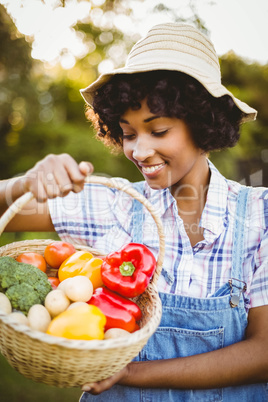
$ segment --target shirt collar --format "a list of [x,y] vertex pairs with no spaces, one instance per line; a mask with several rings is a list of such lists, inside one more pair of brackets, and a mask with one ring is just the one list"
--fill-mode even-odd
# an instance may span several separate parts
[[201,218],[199,225],[200,227],[204,228],[204,236],[206,240],[211,241],[218,237],[226,226],[227,224],[227,208],[228,188],[228,184],[226,179],[220,173],[216,168],[211,161],[208,160],[208,162],[211,173],[210,181],[207,196],[207,198],[204,209],[202,213]]

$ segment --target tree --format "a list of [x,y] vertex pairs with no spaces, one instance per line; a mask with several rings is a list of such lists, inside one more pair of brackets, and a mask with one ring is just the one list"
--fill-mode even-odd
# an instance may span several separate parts
[[[121,175],[132,180],[138,180],[142,177],[132,164],[122,156],[116,157],[99,142],[95,141],[93,130],[84,115],[84,102],[78,90],[94,81],[102,69],[121,66],[134,42],[140,38],[135,34],[126,33],[120,23],[124,21],[138,22],[132,2],[119,0],[109,0],[98,6],[93,4],[87,18],[73,27],[87,48],[87,53],[77,58],[76,64],[71,68],[63,70],[58,63],[54,68],[46,69],[44,63],[32,59],[30,38],[23,38],[2,6],[0,6],[0,40],[4,47],[0,55],[0,78],[2,86],[0,94],[0,155],[1,177],[6,178],[23,172],[48,153],[70,152],[76,160],[89,159],[95,166],[96,171],[109,175]],[[232,54],[221,57],[222,81],[235,95],[259,110],[257,122],[244,124],[241,128],[241,139],[235,148],[219,153],[211,153],[211,158],[225,175],[236,180],[246,179],[249,185],[250,176],[256,172],[263,170],[263,184],[267,184],[267,156],[266,133],[268,118],[265,106],[267,90],[267,67],[256,64],[249,64]],[[180,12],[180,4],[169,7],[167,3],[136,0],[135,7],[143,5],[151,17],[168,14],[171,19],[185,21]],[[205,24],[199,19],[194,6],[195,2],[190,2],[192,10],[191,22],[206,32]],[[63,49],[61,57],[65,57],[69,49]],[[59,7],[66,6],[67,2],[58,2]]]
[[268,151],[267,135],[268,129],[268,112],[266,106],[267,102],[268,84],[268,65],[262,65],[258,63],[248,63],[233,53],[229,53],[221,58],[222,81],[235,96],[241,99],[250,105],[258,111],[257,120],[252,122],[241,125],[241,135],[238,144],[233,148],[224,152],[212,154],[212,158],[226,175],[235,180],[243,181],[249,185],[261,185],[268,186],[268,159],[267,155]]
[[7,166],[12,164],[14,156],[13,149],[13,145],[18,142],[19,134],[21,130],[32,116],[32,109],[27,106],[27,103],[33,104],[36,100],[35,91],[31,79],[31,74],[33,66],[31,58],[31,47],[19,33],[2,5],[0,8],[0,39],[1,43],[0,64],[0,79],[1,83],[0,98],[0,167],[2,177],[5,177],[7,172]]
[[[97,74],[97,64],[91,63],[89,68],[90,57],[99,61],[105,56],[104,45],[97,44],[96,49],[86,58],[81,59],[74,68],[68,71],[62,70],[55,75],[50,75],[44,68],[42,62],[31,59],[31,46],[19,33],[2,5],[0,8],[0,40],[4,47],[0,57],[1,84],[0,100],[1,104],[0,115],[0,157],[1,179],[7,178],[22,173],[33,166],[36,162],[49,153],[69,152],[77,161],[86,160],[92,160],[96,170],[105,174],[118,175],[124,170],[123,166],[125,162],[124,157],[115,158],[103,144],[95,140],[93,131],[84,114],[84,102],[78,90],[84,86],[90,76],[94,78]],[[97,28],[93,28],[89,31],[94,41],[98,43],[97,38],[101,31]],[[138,172],[131,166],[130,171],[140,177]]]

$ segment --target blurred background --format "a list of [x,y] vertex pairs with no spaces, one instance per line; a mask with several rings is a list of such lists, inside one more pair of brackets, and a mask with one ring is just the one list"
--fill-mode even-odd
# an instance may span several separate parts
[[[219,0],[211,1],[201,0],[183,1],[168,0],[162,1],[154,0],[0,0],[0,164],[1,180],[24,173],[48,153],[70,153],[77,161],[90,160],[95,167],[95,173],[110,176],[122,176],[132,181],[140,180],[141,176],[133,164],[122,155],[114,155],[97,140],[90,124],[84,117],[85,104],[78,91],[95,80],[100,73],[122,66],[132,45],[156,23],[178,21],[191,23],[211,37],[220,58],[223,83],[239,98],[258,110],[257,120],[241,126],[241,139],[234,148],[221,152],[211,153],[210,158],[220,171],[228,178],[253,186],[268,186],[268,143],[267,139],[268,119],[267,97],[268,91],[268,60],[267,29],[268,5],[266,0],[254,0],[254,9],[251,0]],[[0,402],[49,401],[77,401],[81,392],[77,389],[59,389],[36,383],[26,379],[12,369],[0,355]],[[0,245],[24,239],[50,237],[58,238],[52,233],[9,233],[1,236]]]

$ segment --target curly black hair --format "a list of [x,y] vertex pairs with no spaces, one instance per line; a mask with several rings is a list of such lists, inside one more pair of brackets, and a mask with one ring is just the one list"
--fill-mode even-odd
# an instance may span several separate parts
[[186,123],[189,128],[196,145],[205,152],[233,147],[239,139],[239,128],[243,114],[229,95],[215,98],[195,79],[183,73],[175,71],[158,70],[150,72],[130,74],[115,75],[95,93],[93,104],[93,109],[88,109],[86,113],[88,119],[91,120],[97,131],[97,137],[103,141],[107,146],[113,145],[122,150],[122,130],[119,124],[119,119],[129,107],[137,111],[141,106],[140,102],[146,98],[149,109],[153,114],[181,119]]

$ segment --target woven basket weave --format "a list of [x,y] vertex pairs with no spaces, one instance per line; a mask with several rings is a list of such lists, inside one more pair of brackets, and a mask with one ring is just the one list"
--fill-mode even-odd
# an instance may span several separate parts
[[[164,235],[161,221],[154,209],[147,199],[131,187],[127,186],[116,180],[97,176],[90,176],[86,182],[104,185],[124,192],[141,202],[151,214],[157,226],[159,238],[159,251],[156,270],[147,290],[135,300],[142,310],[142,318],[140,324],[140,329],[129,336],[115,339],[85,341],[71,340],[52,336],[29,328],[21,324],[13,323],[8,315],[0,313],[0,351],[12,367],[26,377],[38,382],[59,387],[79,387],[85,383],[99,381],[110,376],[121,369],[133,359],[138,354],[159,325],[162,313],[161,302],[157,290],[156,284],[161,271],[164,254]],[[45,247],[53,240],[31,240],[12,243],[0,248],[0,256],[9,256],[14,257],[26,251],[44,254]],[[32,193],[26,193],[12,204],[0,219],[0,236],[8,222],[33,198]],[[75,245],[77,250],[88,250],[96,256],[102,254],[97,250],[84,246]]]

